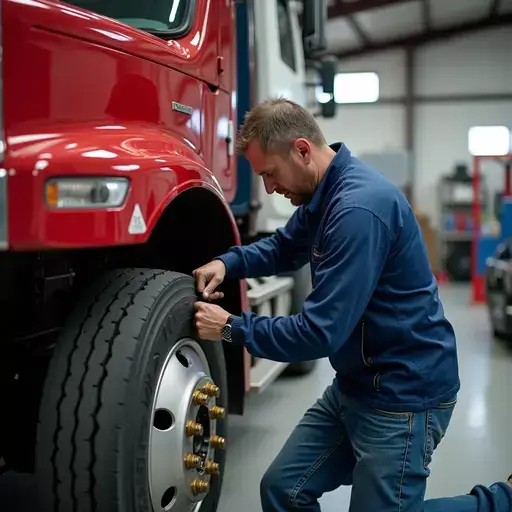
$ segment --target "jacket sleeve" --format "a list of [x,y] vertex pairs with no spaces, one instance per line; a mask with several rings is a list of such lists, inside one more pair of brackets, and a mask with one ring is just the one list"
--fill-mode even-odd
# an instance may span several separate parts
[[300,268],[308,261],[309,256],[308,225],[308,213],[304,207],[299,207],[290,218],[284,228],[277,229],[274,235],[262,239],[256,242],[243,246],[234,246],[226,253],[216,258],[223,261],[227,270],[227,277],[240,279],[252,277],[260,277],[276,275]]
[[294,362],[328,357],[337,352],[346,341],[364,312],[377,284],[388,256],[391,244],[388,228],[371,211],[358,207],[339,207],[331,213],[326,224],[322,246],[312,263],[316,268],[312,291],[305,301],[302,312],[292,316],[269,318],[246,311],[232,323],[232,336],[235,343],[244,344],[253,356],[283,362]]

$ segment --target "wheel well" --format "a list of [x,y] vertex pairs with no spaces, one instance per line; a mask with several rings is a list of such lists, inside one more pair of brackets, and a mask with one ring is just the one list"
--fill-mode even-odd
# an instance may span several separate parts
[[225,207],[217,196],[205,188],[196,187],[181,193],[171,202],[158,222],[148,242],[144,247],[148,258],[154,263],[156,268],[171,264],[174,270],[189,274],[196,268],[210,261],[215,257],[225,252],[232,246],[236,244],[236,237],[229,217]]

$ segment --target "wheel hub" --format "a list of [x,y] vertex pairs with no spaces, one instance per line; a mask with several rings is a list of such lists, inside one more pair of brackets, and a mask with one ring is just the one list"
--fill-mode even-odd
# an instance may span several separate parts
[[149,439],[149,482],[152,505],[155,512],[198,512],[209,490],[211,477],[219,473],[219,466],[214,461],[214,450],[224,448],[225,440],[216,434],[216,420],[224,417],[224,409],[216,404],[220,391],[210,377],[210,370],[206,356],[197,342],[192,339],[184,339],[175,345],[163,364],[155,392],[152,408],[152,422]]

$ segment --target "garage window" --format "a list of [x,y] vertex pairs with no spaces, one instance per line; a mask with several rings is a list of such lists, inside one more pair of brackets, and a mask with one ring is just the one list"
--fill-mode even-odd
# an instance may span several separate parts
[[[378,74],[374,72],[356,72],[352,73],[337,73],[334,82],[334,99],[336,103],[345,104],[374,103],[378,101],[380,93],[380,84]],[[321,103],[326,103],[331,100],[331,96],[323,91],[321,87],[318,87],[316,93],[317,100]]]
[[186,34],[192,25],[195,4],[195,0],[77,0],[64,0],[69,4],[112,18],[139,29],[162,36],[168,36],[173,38],[180,37]]
[[510,129],[506,126],[474,126],[469,129],[468,136],[468,149],[471,155],[478,156],[500,156],[507,155],[511,150],[511,136]]

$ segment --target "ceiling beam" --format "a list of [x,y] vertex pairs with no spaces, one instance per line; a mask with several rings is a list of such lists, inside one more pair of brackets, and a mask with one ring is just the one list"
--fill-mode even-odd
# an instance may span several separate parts
[[351,15],[346,18],[348,23],[359,39],[364,46],[365,47],[370,47],[372,44],[370,38],[366,32],[361,26],[359,22],[354,18],[356,17]]
[[337,3],[334,5],[328,7],[328,18],[335,18],[344,16],[348,16],[374,9],[413,1],[417,0],[358,0],[348,3]]
[[486,29],[512,25],[512,14],[507,14],[497,17],[487,18],[473,22],[457,25],[441,29],[436,29],[415,35],[403,37],[381,42],[374,41],[370,48],[357,48],[339,52],[331,52],[339,59],[349,58],[364,55],[370,53],[411,46],[421,46],[430,43],[449,39],[456,36],[467,34]]

